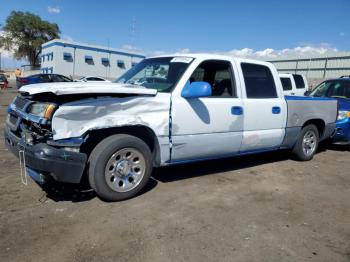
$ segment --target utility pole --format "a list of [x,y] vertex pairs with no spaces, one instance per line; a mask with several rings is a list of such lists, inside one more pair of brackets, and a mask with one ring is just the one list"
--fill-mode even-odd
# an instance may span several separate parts
[[2,69],[2,62],[1,57],[2,53],[0,51],[0,73]]

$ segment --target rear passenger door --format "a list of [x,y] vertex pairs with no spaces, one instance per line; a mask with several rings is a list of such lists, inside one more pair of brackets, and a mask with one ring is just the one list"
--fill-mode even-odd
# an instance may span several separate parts
[[245,90],[245,94],[243,100],[244,122],[243,139],[239,152],[267,150],[279,147],[282,142],[285,133],[286,111],[286,104],[284,99],[282,99],[283,96],[281,88],[277,89],[276,84],[280,85],[280,81],[278,80],[277,71],[274,75],[271,70],[275,70],[271,66],[260,64],[241,62],[239,66],[243,77],[242,81]]

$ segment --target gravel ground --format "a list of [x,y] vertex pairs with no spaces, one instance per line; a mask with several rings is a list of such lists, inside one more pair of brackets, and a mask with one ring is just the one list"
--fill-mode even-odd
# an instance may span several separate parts
[[[73,188],[49,189],[45,192],[30,180],[28,186],[21,185],[18,160],[5,149],[1,142],[0,151],[1,170],[0,177],[0,261],[202,261],[350,261],[350,152],[341,147],[322,148],[311,162],[297,162],[290,160],[287,153],[282,152],[254,155],[157,169],[145,192],[137,197],[124,202],[108,203],[102,201],[90,192],[81,192]],[[15,95],[14,90],[0,92],[0,117],[4,126],[7,105]]]

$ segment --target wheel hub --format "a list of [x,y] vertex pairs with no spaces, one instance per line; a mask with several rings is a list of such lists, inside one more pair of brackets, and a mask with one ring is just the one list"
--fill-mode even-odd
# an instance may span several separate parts
[[121,161],[117,163],[116,170],[121,176],[126,176],[130,173],[131,169],[131,166],[128,160],[121,160]]
[[140,151],[135,148],[125,148],[117,150],[114,154],[113,153],[110,157],[105,167],[105,180],[107,184],[113,191],[120,192],[127,192],[132,190],[139,185],[146,171],[146,162],[144,157]]

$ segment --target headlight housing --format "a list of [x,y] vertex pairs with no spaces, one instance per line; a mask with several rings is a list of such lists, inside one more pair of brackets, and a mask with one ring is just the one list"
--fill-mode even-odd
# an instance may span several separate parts
[[347,118],[350,118],[350,111],[338,111],[338,116],[337,120],[343,120]]
[[30,105],[28,112],[29,113],[36,116],[50,120],[56,108],[56,105],[51,103],[32,103],[34,104]]

